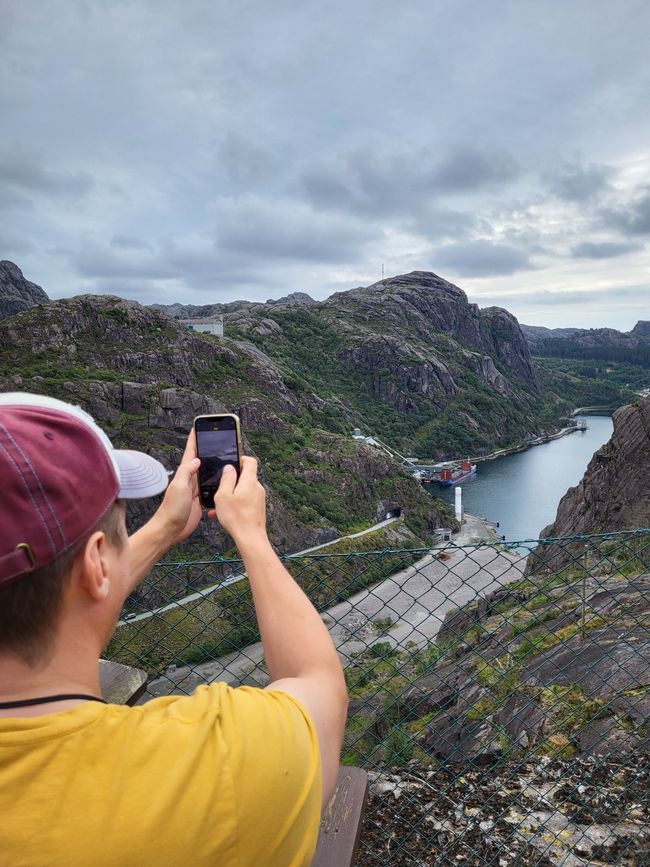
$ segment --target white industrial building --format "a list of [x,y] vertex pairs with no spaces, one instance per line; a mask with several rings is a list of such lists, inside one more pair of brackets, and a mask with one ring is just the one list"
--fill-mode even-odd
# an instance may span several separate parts
[[224,333],[223,314],[210,317],[206,317],[184,320],[180,320],[183,325],[188,328],[188,330],[200,333],[206,333],[221,337]]

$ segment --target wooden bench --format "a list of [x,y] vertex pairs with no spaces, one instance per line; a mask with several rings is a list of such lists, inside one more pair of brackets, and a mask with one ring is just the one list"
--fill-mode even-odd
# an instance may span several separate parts
[[[361,768],[340,766],[335,792],[321,819],[317,849],[311,867],[351,867],[355,862],[368,791],[368,776]],[[148,677],[145,671],[106,660],[100,660],[100,680],[103,696],[109,703],[133,705],[145,693]]]
[[100,659],[99,664],[100,683],[103,698],[110,703],[134,705],[145,691],[148,679],[148,675],[145,671],[111,661]]
[[322,816],[316,853],[311,867],[350,867],[355,863],[368,791],[368,777],[366,772],[360,768],[340,766],[335,793]]

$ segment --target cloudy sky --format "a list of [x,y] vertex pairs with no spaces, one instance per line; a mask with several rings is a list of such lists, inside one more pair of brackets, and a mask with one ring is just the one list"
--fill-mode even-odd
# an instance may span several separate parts
[[650,62],[649,58],[650,6],[646,0],[347,0],[101,0],[0,0],[0,258],[10,259],[53,297],[105,291],[144,301],[207,303],[245,298],[262,300],[301,290],[318,297],[380,279],[383,263],[386,275],[429,269],[460,285],[479,305],[500,304],[531,325],[631,328],[638,318],[650,318]]

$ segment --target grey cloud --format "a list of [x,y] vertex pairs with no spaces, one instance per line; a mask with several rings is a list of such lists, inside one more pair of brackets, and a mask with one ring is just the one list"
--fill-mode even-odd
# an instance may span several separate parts
[[625,208],[602,210],[602,216],[605,223],[629,235],[643,235],[650,234],[650,187],[639,197]]
[[325,262],[356,261],[361,254],[363,246],[377,235],[377,231],[360,221],[319,213],[297,201],[289,200],[265,200],[251,195],[232,200],[226,200],[217,206],[217,244],[221,250],[251,255],[261,261],[265,258]]
[[513,274],[520,271],[531,270],[535,267],[530,261],[527,253],[508,244],[496,243],[486,240],[475,240],[440,246],[432,252],[432,260],[436,270],[448,268],[456,274],[467,277],[475,277]]
[[614,171],[610,166],[591,163],[586,165],[580,162],[563,162],[560,166],[545,173],[543,179],[550,191],[563,200],[575,202],[583,202],[593,198],[604,191],[609,187],[609,180],[612,176]]
[[[630,304],[636,302],[647,304],[648,292],[648,286],[635,285],[618,287],[607,290],[561,291],[536,290],[500,295],[485,295],[475,296],[471,300],[477,301],[480,305],[495,304],[507,307],[517,305],[532,306],[539,305],[551,308],[556,306],[569,307],[575,306],[577,311],[596,304],[619,302],[623,304]],[[578,325],[567,321],[567,325]]]
[[180,243],[168,240],[163,246],[162,254],[164,261],[172,267],[183,281],[200,291],[205,290],[214,291],[215,284],[221,284],[225,287],[232,285],[262,284],[268,276],[264,271],[265,262],[236,252],[220,249],[211,241],[205,240],[198,243]]
[[[563,4],[561,14],[548,16],[532,3],[435,3],[417,0],[396,7],[384,0],[263,4],[212,2],[67,0],[52,16],[46,0],[13,1],[10,27],[0,27],[0,112],[5,133],[0,149],[5,208],[11,207],[11,231],[35,244],[25,266],[49,277],[46,289],[54,295],[78,285],[158,292],[159,301],[217,292],[226,298],[255,283],[262,298],[273,294],[272,285],[305,290],[377,280],[382,261],[441,270],[436,254],[451,260],[458,274],[515,273],[515,278],[494,277],[494,287],[591,287],[601,263],[582,256],[567,262],[567,251],[585,241],[641,241],[648,225],[641,190],[592,225],[593,209],[615,202],[614,176],[603,162],[614,164],[622,180],[649,172],[650,164],[640,143],[648,139],[646,35],[650,21],[650,4],[627,0],[635,14],[583,14],[589,3]],[[641,282],[648,260],[640,255],[612,259],[610,271],[618,283]],[[49,250],[57,245],[70,251],[55,260]],[[241,197],[253,191],[258,201],[244,206]],[[81,250],[85,232],[94,239],[88,250]],[[524,272],[539,260],[545,272]],[[540,165],[550,169],[540,181]]]
[[119,279],[142,278],[151,280],[174,278],[177,274],[177,270],[158,255],[152,254],[144,256],[138,251],[133,251],[133,255],[95,242],[87,242],[74,249],[60,250],[59,253],[67,256],[80,276],[97,279]]
[[571,256],[575,258],[584,258],[597,260],[602,259],[613,258],[643,249],[643,245],[634,243],[616,242],[609,241],[605,242],[583,242],[576,245],[571,249]]
[[230,180],[244,187],[264,180],[279,169],[278,161],[275,156],[263,147],[244,135],[232,131],[226,134],[218,149],[218,162]]
[[75,197],[82,196],[89,192],[93,185],[93,177],[84,171],[53,171],[44,167],[34,155],[26,151],[16,148],[6,151],[0,158],[0,182],[19,190],[27,190],[33,193],[43,193],[59,197]]
[[519,173],[519,167],[511,155],[505,152],[487,153],[466,147],[460,147],[444,159],[437,167],[432,178],[433,189],[443,192],[462,192],[478,190],[496,183],[504,183],[515,179]]
[[7,185],[3,186],[0,179],[0,211],[33,211],[35,208],[34,201],[23,193],[11,188]]
[[12,256],[23,255],[31,252],[35,249],[33,243],[25,238],[8,231],[0,231],[0,259],[10,258]]
[[426,213],[443,195],[476,191],[514,179],[519,171],[515,160],[505,152],[489,153],[466,147],[453,149],[442,158],[433,148],[422,148],[392,153],[368,148],[356,151],[305,170],[299,181],[300,188],[309,201],[319,207],[352,211],[365,216],[409,216]]
[[114,247],[127,250],[151,250],[151,245],[147,242],[139,238],[125,235],[115,235],[111,238],[110,245]]

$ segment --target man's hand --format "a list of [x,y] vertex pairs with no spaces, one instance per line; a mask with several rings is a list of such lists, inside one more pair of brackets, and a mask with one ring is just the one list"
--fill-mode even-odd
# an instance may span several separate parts
[[238,545],[242,542],[266,536],[265,490],[257,477],[257,459],[245,455],[241,460],[241,471],[238,479],[234,467],[226,465],[223,470],[220,484],[214,499],[215,509],[209,512],[210,517],[215,517]]
[[200,461],[196,456],[196,448],[194,430],[189,435],[183,457],[174,477],[167,488],[163,501],[156,514],[155,518],[163,522],[168,534],[168,547],[181,542],[194,532],[200,521],[202,512],[199,497],[197,478]]
[[193,430],[189,436],[183,457],[174,477],[167,489],[162,503],[152,518],[129,538],[131,553],[131,570],[129,583],[125,588],[124,597],[131,593],[149,572],[152,567],[168,550],[171,546],[186,539],[196,528],[201,518],[202,511],[199,500],[197,477],[200,461],[196,456],[195,438]]

